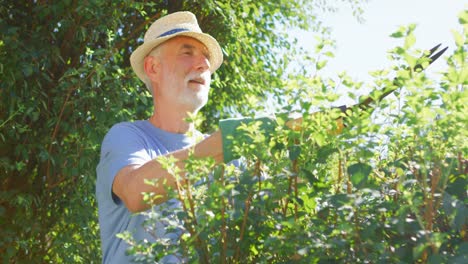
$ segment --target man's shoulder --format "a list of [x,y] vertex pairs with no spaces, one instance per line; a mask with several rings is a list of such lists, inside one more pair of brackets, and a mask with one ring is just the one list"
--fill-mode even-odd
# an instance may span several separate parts
[[143,120],[139,120],[135,121],[126,121],[117,123],[112,126],[109,130],[107,134],[122,133],[134,133],[145,129],[145,128],[147,121]]
[[141,128],[145,126],[146,126],[147,120],[137,120],[135,121],[125,121],[114,124],[111,128],[110,131],[112,130],[127,129]]
[[103,143],[108,142],[115,142],[117,139],[117,142],[124,140],[128,140],[131,138],[135,138],[146,137],[144,132],[145,128],[145,121],[141,120],[137,121],[130,121],[120,122],[113,125],[108,131],[104,137]]

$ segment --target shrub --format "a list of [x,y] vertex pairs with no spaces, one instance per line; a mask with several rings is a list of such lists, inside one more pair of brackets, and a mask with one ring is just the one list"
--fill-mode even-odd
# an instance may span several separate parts
[[[256,122],[240,127],[244,136],[237,138],[235,151],[242,155],[242,166],[225,165],[214,166],[212,160],[199,160],[192,157],[186,164],[188,182],[179,182],[179,188],[172,193],[181,200],[183,205],[176,213],[186,231],[179,244],[173,245],[155,235],[156,242],[141,243],[132,240],[131,234],[120,235],[132,245],[130,252],[144,262],[152,262],[167,254],[179,254],[191,262],[216,263],[397,263],[466,263],[468,250],[467,219],[468,215],[466,186],[468,182],[466,108],[467,98],[466,32],[454,33],[457,46],[447,59],[448,69],[436,80],[419,71],[408,70],[418,63],[418,51],[413,50],[414,37],[412,26],[402,28],[392,36],[404,39],[404,45],[390,52],[397,66],[390,69],[396,72],[399,83],[404,88],[397,91],[396,95],[374,105],[374,111],[353,110],[344,120],[346,128],[338,134],[336,119],[344,116],[338,111],[326,111],[319,105],[320,114],[310,114],[314,102],[328,103],[326,98],[337,98],[329,91],[334,82],[317,77],[296,79],[282,96],[287,105],[282,110],[289,113],[292,109],[291,105],[299,106],[303,119],[302,128],[297,131],[285,128],[286,115],[277,115],[278,125],[268,138],[258,127]],[[374,71],[373,88],[377,90],[395,83],[388,70]],[[159,212],[147,212],[149,231],[156,221],[174,221]],[[168,170],[175,170],[170,160],[161,160]],[[459,18],[466,31],[467,11]],[[352,88],[356,85],[343,77],[342,81]],[[210,181],[202,180],[210,174]]]

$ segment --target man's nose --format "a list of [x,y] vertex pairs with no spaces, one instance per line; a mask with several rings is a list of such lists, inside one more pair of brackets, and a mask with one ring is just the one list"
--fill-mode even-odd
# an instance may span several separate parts
[[197,70],[204,71],[209,70],[211,65],[210,64],[208,57],[204,55],[199,55],[196,62],[196,66]]

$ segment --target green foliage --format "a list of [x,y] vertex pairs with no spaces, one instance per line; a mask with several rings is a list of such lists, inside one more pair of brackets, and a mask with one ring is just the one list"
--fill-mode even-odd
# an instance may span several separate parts
[[230,116],[234,112],[246,113],[253,109],[252,104],[267,92],[281,86],[282,72],[289,62],[276,56],[277,52],[291,47],[284,32],[277,32],[274,28],[296,26],[305,28],[314,23],[310,10],[318,4],[308,1],[133,1],[124,0],[108,1],[20,1],[2,0],[0,7],[0,187],[0,257],[3,262],[34,263],[95,263],[100,261],[100,251],[94,194],[95,168],[99,158],[99,147],[103,137],[113,123],[125,120],[146,119],[152,112],[152,101],[144,86],[131,71],[128,59],[132,51],[141,43],[143,34],[152,22],[162,15],[181,10],[190,10],[198,17],[201,27],[219,40],[225,55],[225,63],[214,77],[210,103],[204,109],[201,128],[206,131],[214,129],[220,117]]
[[[344,119],[346,128],[340,132],[336,119],[342,115],[337,111],[324,111],[313,115],[309,114],[312,105],[331,103],[336,97],[327,87],[333,82],[316,76],[309,78],[302,77],[290,82],[282,99],[288,102],[283,110],[288,113],[294,103],[302,110],[303,121],[301,130],[292,130],[286,127],[287,115],[277,115],[278,125],[268,137],[259,129],[259,122],[251,122],[237,128],[242,132],[234,139],[235,151],[243,157],[241,167],[226,164],[216,167],[211,160],[189,159],[186,166],[188,182],[180,182],[174,193],[184,204],[177,213],[186,230],[179,245],[168,245],[157,235],[154,243],[138,244],[130,235],[123,238],[132,245],[130,253],[147,263],[153,263],[166,254],[177,254],[184,257],[191,263],[435,263],[463,263],[467,261],[468,187],[467,108],[467,80],[466,75],[467,25],[464,21],[465,32],[454,33],[458,45],[447,59],[448,69],[442,73],[439,82],[429,78],[424,72],[407,70],[421,61],[417,58],[425,52],[414,50],[413,26],[402,28],[392,36],[402,38],[403,46],[392,50],[398,83],[402,86],[397,100],[390,98],[376,105],[372,113],[356,109]],[[375,73],[375,89],[394,84],[396,80],[388,76],[389,68]],[[149,217],[147,228],[159,221],[169,221],[164,215],[152,213]],[[174,162],[163,162],[169,171],[174,169]],[[353,81],[346,80],[346,86],[355,87]],[[211,174],[211,181],[202,180]]]
[[[335,89],[336,82],[316,77],[333,54],[326,47],[331,44],[326,35],[317,41],[317,53],[324,56],[311,59],[315,77],[292,76],[285,84],[285,70],[295,56],[303,56],[286,37],[289,27],[320,28],[313,13],[334,8],[319,1],[111,1],[3,1],[0,6],[0,213],[0,257],[3,263],[100,263],[99,232],[94,194],[95,168],[99,158],[99,147],[105,133],[115,122],[148,118],[152,110],[151,96],[130,70],[128,59],[152,21],[165,14],[180,10],[190,10],[198,16],[201,27],[219,40],[225,56],[225,63],[214,76],[210,102],[203,110],[201,127],[205,132],[214,129],[219,119],[237,113],[249,115],[259,109],[258,103],[269,93],[288,111],[299,108],[305,114],[312,106],[322,109],[338,97],[325,91]],[[247,159],[244,172],[230,167],[218,168],[213,174],[213,180],[201,187],[185,186],[192,196],[182,198],[185,206],[178,213],[180,218],[187,219],[181,247],[162,243],[132,244],[131,252],[143,261],[151,261],[170,252],[181,252],[193,260],[209,258],[257,262],[326,262],[394,261],[462,262],[466,249],[466,139],[466,32],[453,32],[458,47],[448,59],[449,67],[438,84],[431,83],[423,73],[398,73],[408,92],[402,108],[391,104],[379,106],[376,112],[392,114],[371,121],[386,120],[386,126],[377,126],[358,115],[349,117],[349,129],[337,137],[327,132],[336,128],[335,113],[315,118],[304,115],[306,125],[302,131],[293,132],[279,127],[269,142],[254,132],[248,146],[238,148]],[[404,65],[415,63],[410,49],[414,42],[404,29],[400,35],[408,40],[393,55]],[[213,167],[212,161],[194,161],[188,164],[192,183]],[[376,78],[376,87],[392,84],[383,70]],[[349,87],[359,86],[343,75],[341,83]],[[349,0],[355,11],[359,13],[359,1]],[[466,29],[467,15],[465,11],[459,18]],[[165,217],[150,211],[149,220]],[[120,238],[131,242],[131,234],[122,234]],[[286,117],[279,115],[278,120],[284,122]],[[310,72],[303,66],[304,76]]]

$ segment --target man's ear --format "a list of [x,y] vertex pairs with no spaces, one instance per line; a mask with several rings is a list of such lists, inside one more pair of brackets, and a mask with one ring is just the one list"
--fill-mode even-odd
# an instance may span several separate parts
[[144,70],[146,74],[150,80],[155,80],[157,76],[159,65],[159,60],[155,57],[151,56],[147,56],[144,60]]

